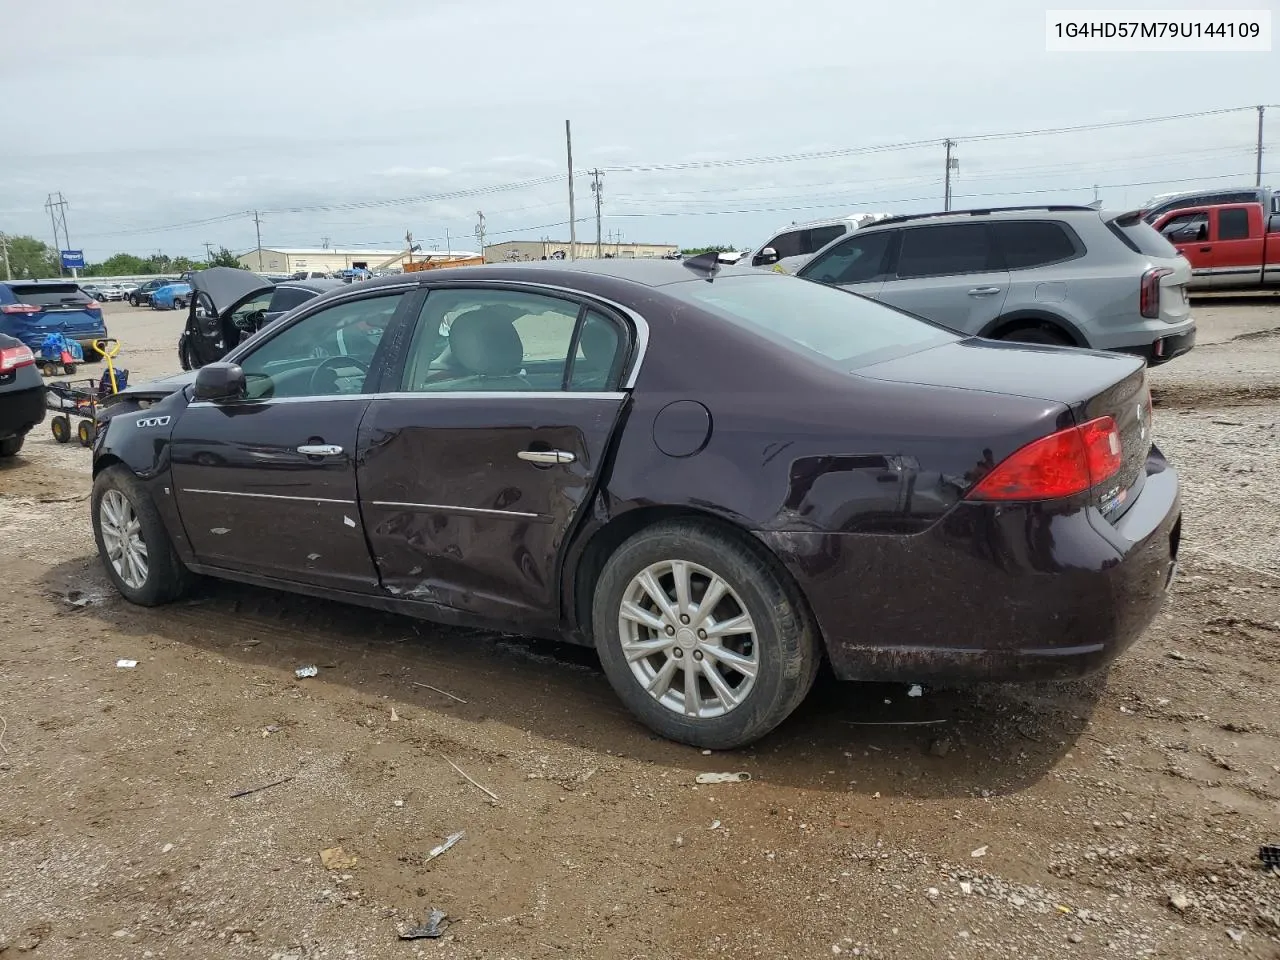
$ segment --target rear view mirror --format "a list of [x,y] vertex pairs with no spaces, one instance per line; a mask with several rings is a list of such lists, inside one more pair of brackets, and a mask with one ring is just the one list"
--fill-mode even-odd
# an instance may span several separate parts
[[193,385],[193,399],[217,403],[243,399],[246,394],[246,377],[241,367],[235,363],[216,362],[200,368]]
[[765,247],[758,253],[754,259],[755,265],[771,265],[778,262],[779,258],[775,249],[771,247]]

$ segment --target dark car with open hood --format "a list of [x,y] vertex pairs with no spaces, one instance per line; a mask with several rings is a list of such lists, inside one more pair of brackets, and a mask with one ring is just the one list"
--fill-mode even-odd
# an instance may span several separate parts
[[178,358],[184,370],[193,370],[220,359],[244,339],[295,307],[327,291],[345,286],[339,281],[328,279],[310,279],[287,282],[274,282],[250,271],[235,268],[216,267],[191,274],[192,295],[188,308],[188,317],[178,344]]
[[617,695],[650,728],[679,741],[715,749],[744,745],[768,733],[803,701],[824,657],[842,680],[912,681],[1066,679],[1102,669],[1139,637],[1160,608],[1174,573],[1182,522],[1177,475],[1153,442],[1150,398],[1141,359],[1079,349],[987,341],[957,333],[852,293],[789,276],[719,264],[713,256],[677,262],[612,260],[481,266],[366,281],[312,299],[143,408],[111,417],[95,438],[91,514],[99,551],[113,584],[130,601],[150,606],[179,598],[198,573],[457,624],[593,644]]

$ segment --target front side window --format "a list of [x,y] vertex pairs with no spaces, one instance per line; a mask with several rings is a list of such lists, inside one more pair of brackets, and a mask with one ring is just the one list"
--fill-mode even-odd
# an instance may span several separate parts
[[395,294],[351,301],[329,307],[298,321],[253,349],[237,361],[246,374],[248,399],[356,394],[362,393],[378,346],[393,317],[403,295]]
[[964,223],[916,227],[904,230],[897,274],[901,278],[911,278],[985,272],[1001,269],[987,225],[979,223]]
[[802,239],[806,231],[792,231],[778,235],[764,247],[771,247],[776,253],[778,260],[802,254]]
[[604,390],[615,378],[622,339],[616,324],[594,310],[583,311],[578,303],[546,295],[508,290],[441,289],[430,292],[419,318],[401,386],[407,392],[501,391],[506,392]]
[[1172,218],[1160,229],[1161,234],[1173,242],[1190,242],[1207,240],[1209,233],[1209,216],[1207,211],[1197,211],[1178,215]]
[[806,279],[832,284],[851,284],[870,281],[882,275],[884,261],[892,231],[887,230],[876,233],[854,236],[832,248],[803,268],[798,275]]

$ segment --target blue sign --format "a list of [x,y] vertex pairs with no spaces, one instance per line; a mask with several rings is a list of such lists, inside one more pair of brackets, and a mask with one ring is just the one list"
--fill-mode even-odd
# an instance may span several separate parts
[[68,269],[83,269],[85,265],[84,255],[82,250],[61,250],[60,253],[62,267]]

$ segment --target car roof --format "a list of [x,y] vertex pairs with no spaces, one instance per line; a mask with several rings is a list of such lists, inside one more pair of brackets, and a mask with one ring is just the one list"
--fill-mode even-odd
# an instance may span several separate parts
[[350,285],[340,280],[325,278],[315,278],[309,279],[284,281],[274,285],[273,289],[296,289],[318,294],[324,293],[336,289],[350,289]]
[[[578,287],[586,291],[598,286],[595,279],[621,281],[652,287],[702,278],[705,274],[685,265],[685,261],[656,258],[606,258],[602,259],[560,260],[500,263],[448,268],[378,277],[360,283],[358,289],[373,289],[383,286],[403,285],[407,278],[417,278],[420,285],[443,281],[463,281],[469,278],[482,279],[487,282],[503,280]],[[721,263],[717,276],[741,275],[756,275],[759,271]]]

